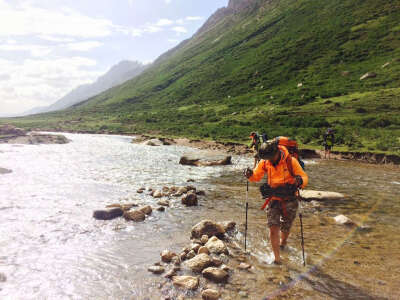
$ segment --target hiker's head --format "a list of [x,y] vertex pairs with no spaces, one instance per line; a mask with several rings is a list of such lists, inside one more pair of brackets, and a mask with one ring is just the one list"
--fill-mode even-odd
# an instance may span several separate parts
[[256,133],[255,132],[251,132],[250,134],[250,138],[252,138],[256,136]]
[[278,144],[276,140],[270,140],[261,144],[258,154],[261,159],[273,161],[279,152],[278,149]]

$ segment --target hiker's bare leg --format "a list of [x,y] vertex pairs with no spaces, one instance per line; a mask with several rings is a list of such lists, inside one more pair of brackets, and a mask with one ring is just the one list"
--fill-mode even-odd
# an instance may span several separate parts
[[270,227],[270,238],[272,249],[274,254],[275,260],[276,263],[280,263],[280,250],[279,246],[280,240],[279,234],[280,230],[280,226],[274,225]]
[[281,231],[281,240],[280,245],[282,246],[286,246],[288,237],[289,237],[290,232],[285,232]]

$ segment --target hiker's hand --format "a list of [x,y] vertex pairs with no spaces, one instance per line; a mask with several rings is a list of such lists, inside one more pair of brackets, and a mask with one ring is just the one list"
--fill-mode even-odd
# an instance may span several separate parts
[[244,171],[244,175],[246,178],[250,178],[253,174],[253,172],[250,168],[246,168]]
[[296,174],[295,179],[296,180],[295,184],[297,188],[302,186],[303,184],[303,180],[301,176],[297,175]]

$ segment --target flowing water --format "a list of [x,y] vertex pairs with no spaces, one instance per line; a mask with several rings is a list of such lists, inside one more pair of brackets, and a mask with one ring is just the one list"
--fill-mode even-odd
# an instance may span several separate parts
[[[0,145],[0,167],[10,169],[12,173],[0,175],[0,272],[7,276],[6,282],[0,282],[0,299],[160,299],[165,279],[149,273],[146,269],[160,259],[159,253],[167,248],[177,252],[189,243],[190,228],[202,219],[223,220],[236,220],[239,230],[232,241],[242,247],[245,197],[245,185],[240,170],[252,164],[251,159],[234,157],[234,166],[196,168],[178,165],[179,157],[191,148],[176,146],[152,147],[130,143],[131,137],[116,136],[65,134],[72,142],[65,145]],[[352,299],[399,298],[400,266],[400,212],[399,197],[400,177],[398,168],[334,161],[307,161],[307,169],[310,179],[310,188],[342,192],[348,196],[342,201],[306,204],[304,208],[304,223],[307,266],[303,268],[298,223],[296,219],[289,242],[289,249],[283,253],[284,267],[275,267],[270,264],[272,260],[266,228],[265,214],[258,208],[262,205],[256,184],[251,184],[248,200],[249,204],[248,249],[247,261],[253,265],[251,272],[235,270],[225,288],[218,286],[224,299],[261,299],[269,297],[307,299]],[[194,179],[196,188],[207,191],[197,208],[183,207],[176,198],[166,212],[155,212],[142,223],[130,223],[121,218],[111,221],[97,221],[92,218],[92,211],[113,203],[134,203],[156,205],[157,200],[144,193],[139,195],[136,191],[139,187],[186,186],[188,179]],[[345,214],[364,226],[358,228],[335,225],[331,217],[339,214]],[[190,296],[198,298],[198,293]]]

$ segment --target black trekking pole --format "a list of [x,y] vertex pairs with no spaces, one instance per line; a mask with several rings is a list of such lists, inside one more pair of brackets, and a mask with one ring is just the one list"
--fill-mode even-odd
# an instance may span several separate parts
[[299,214],[301,230],[301,242],[302,250],[303,262],[303,266],[307,265],[306,264],[305,260],[304,243],[303,227],[302,216],[302,206],[300,201],[299,205],[300,203],[300,209]]
[[246,214],[245,230],[245,253],[247,250],[247,232],[248,216],[248,194],[249,186],[249,182],[250,181],[246,180],[247,184],[246,193],[246,212],[245,216]]

